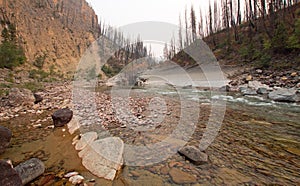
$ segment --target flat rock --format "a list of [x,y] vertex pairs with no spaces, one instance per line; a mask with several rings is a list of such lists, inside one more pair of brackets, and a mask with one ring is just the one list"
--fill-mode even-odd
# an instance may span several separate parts
[[172,168],[169,173],[173,181],[177,184],[189,184],[196,183],[197,181],[196,177],[186,172],[184,172],[181,170],[177,168]]
[[300,100],[298,94],[297,96],[297,91],[292,89],[280,89],[270,92],[268,96],[269,98],[270,99],[274,101],[283,102],[299,102]]
[[217,176],[221,178],[224,182],[225,185],[243,185],[243,183],[247,183],[251,181],[251,178],[248,177],[244,175],[236,170],[227,168],[223,168],[219,169],[219,172]]
[[16,170],[14,170],[11,166],[11,165],[4,161],[0,160],[0,185],[3,186],[22,186],[22,181]]
[[79,154],[79,157],[83,158],[82,159],[82,163],[84,166],[86,168],[92,173],[97,176],[108,180],[112,180],[116,177],[116,173],[120,170],[123,164],[123,157],[124,145],[123,141],[119,138],[115,137],[110,137],[103,139],[94,141],[89,145],[84,148]]
[[243,96],[245,96],[250,95],[248,96],[253,95],[257,95],[257,94],[256,90],[247,88],[246,90],[245,88],[242,92]]
[[69,123],[71,120],[73,116],[73,111],[69,110],[71,109],[65,108],[63,109],[61,109],[54,112],[52,116],[53,122],[55,127],[61,127]]
[[192,146],[188,146],[184,147],[178,151],[180,154],[184,156],[190,160],[195,164],[199,165],[200,164],[204,164],[208,162],[208,155],[206,153],[202,152],[197,148]]
[[75,149],[80,151],[83,150],[86,146],[90,144],[98,138],[98,136],[96,132],[90,132],[86,133],[82,135],[80,140],[76,143],[75,148]]
[[8,128],[1,126],[0,127],[0,154],[4,152],[7,147],[9,146],[12,135],[12,133]]

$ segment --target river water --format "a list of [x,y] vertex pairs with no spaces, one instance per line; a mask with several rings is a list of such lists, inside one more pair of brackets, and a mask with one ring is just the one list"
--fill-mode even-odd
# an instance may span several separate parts
[[[217,100],[226,101],[225,113],[222,124],[215,139],[205,151],[209,157],[209,163],[196,166],[177,153],[163,160],[152,165],[138,166],[125,165],[115,181],[111,182],[96,178],[81,165],[81,161],[72,145],[72,140],[76,134],[71,135],[67,132],[67,128],[45,129],[51,124],[51,120],[44,121],[41,128],[33,128],[29,126],[33,120],[44,119],[50,116],[51,112],[47,112],[41,116],[27,115],[21,115],[17,118],[0,123],[12,130],[14,134],[11,147],[0,157],[2,159],[11,159],[15,165],[32,157],[37,157],[44,161],[47,168],[45,174],[31,184],[36,185],[68,185],[67,180],[62,178],[63,174],[72,171],[79,171],[87,180],[96,179],[96,185],[213,185],[300,185],[300,105],[291,103],[279,103],[273,102],[263,97],[244,97],[236,93],[227,95],[211,92],[206,90],[190,89],[180,89],[180,96],[177,89],[169,88],[156,88],[147,89],[132,89],[130,94],[133,99],[138,99],[142,97],[149,100],[154,97],[158,97],[166,102],[167,113],[155,130],[150,132],[139,133],[132,133],[132,129],[122,128],[118,125],[107,128],[111,134],[119,137],[129,144],[140,145],[152,143],[166,138],[175,129],[182,114],[181,110],[187,108],[200,108],[197,114],[198,118],[195,129],[188,140],[187,145],[199,146],[211,114],[212,106]],[[182,98],[190,105],[182,107]],[[110,95],[110,91],[101,91],[100,94]]]

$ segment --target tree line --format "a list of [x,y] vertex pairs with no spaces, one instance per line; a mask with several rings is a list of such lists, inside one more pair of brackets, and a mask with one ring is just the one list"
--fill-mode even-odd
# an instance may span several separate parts
[[[203,39],[211,44],[214,49],[221,45],[225,45],[228,51],[232,50],[232,44],[236,43],[240,44],[244,42],[250,44],[258,32],[259,33],[264,33],[264,45],[271,45],[273,52],[285,52],[287,48],[292,49],[299,49],[300,47],[299,35],[298,31],[300,23],[299,23],[298,13],[295,12],[293,7],[297,6],[298,0],[215,0],[209,2],[208,8],[204,13],[200,6],[200,12],[196,13],[194,8],[192,5],[189,10],[186,7],[183,18],[179,14],[179,20],[178,41],[174,40],[170,41],[170,45],[165,47],[164,51],[165,55],[168,59],[172,59],[177,52],[181,51],[192,43],[197,39]],[[217,36],[222,32],[222,38]],[[286,37],[291,35],[290,39]]]
[[[144,43],[139,35],[132,39],[132,38],[125,37],[123,33],[119,30],[111,26],[106,24],[102,21],[100,21],[99,26],[99,31],[100,37],[104,37],[106,39],[100,39],[101,42],[109,41],[110,43],[114,45],[114,50],[116,50],[113,55],[108,56],[109,58],[106,64],[101,69],[109,76],[113,76],[118,73],[126,66],[134,60],[147,57],[147,61],[150,65],[155,61],[151,60],[153,55],[151,50],[151,46],[148,48]],[[107,45],[104,43],[99,43],[100,47],[104,47]],[[107,54],[105,52],[99,55],[102,56]],[[102,48],[100,51],[106,50]]]

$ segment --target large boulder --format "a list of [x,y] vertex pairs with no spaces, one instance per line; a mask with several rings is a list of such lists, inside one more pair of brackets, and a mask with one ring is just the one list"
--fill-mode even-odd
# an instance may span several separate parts
[[123,164],[123,157],[124,145],[123,141],[119,138],[115,137],[111,137],[91,142],[83,148],[85,149],[78,153],[80,158],[81,156],[83,166],[89,170],[90,172],[99,177],[109,180],[114,180],[117,175],[117,172],[122,168]]
[[14,170],[10,164],[5,161],[1,160],[0,161],[0,185],[3,186],[22,186],[22,181],[19,175],[16,170]]
[[280,89],[270,92],[268,96],[269,98],[270,99],[274,101],[283,102],[299,102],[300,100],[299,94],[298,96],[297,94],[297,90],[291,89]]
[[52,116],[53,122],[55,127],[61,127],[69,123],[71,120],[73,116],[73,111],[67,108],[63,108],[65,109],[61,109],[54,112]]
[[35,100],[35,98],[33,94],[30,90],[26,89],[12,88],[9,93],[8,98],[9,104],[13,106],[21,106],[19,105],[28,106],[32,106],[34,104]]
[[208,162],[208,155],[205,153],[201,151],[197,148],[192,146],[186,146],[179,150],[178,153],[184,156],[188,159],[193,163],[197,165],[204,164]]
[[0,126],[0,154],[4,152],[7,147],[9,146],[12,135],[12,132],[8,129],[6,127]]

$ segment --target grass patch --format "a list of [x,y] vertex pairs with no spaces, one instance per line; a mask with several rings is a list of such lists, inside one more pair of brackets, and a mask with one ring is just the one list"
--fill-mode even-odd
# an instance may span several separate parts
[[7,96],[9,94],[9,90],[7,89],[0,88],[0,97]]
[[18,88],[23,88],[31,90],[33,93],[44,90],[44,87],[42,83],[36,82],[28,82],[26,83],[25,83],[19,86]]

